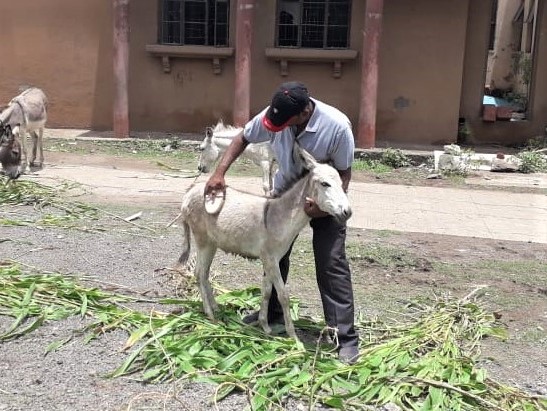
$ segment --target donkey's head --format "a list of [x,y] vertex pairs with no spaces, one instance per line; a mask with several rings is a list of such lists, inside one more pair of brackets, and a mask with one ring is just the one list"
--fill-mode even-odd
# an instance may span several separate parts
[[15,137],[10,125],[5,125],[0,122],[0,164],[2,165],[3,173],[7,175],[11,179],[17,179],[20,175],[21,153],[21,146],[19,141]]
[[207,126],[205,134],[205,137],[199,148],[201,153],[199,159],[198,170],[205,173],[209,172],[212,167],[218,158],[220,153],[219,149],[213,141],[213,128]]
[[337,170],[331,166],[327,164],[318,163],[308,152],[300,148],[296,148],[303,161],[305,168],[310,172],[311,190],[311,196],[321,210],[328,213],[333,216],[342,224],[351,217],[352,213],[348,198],[343,189],[341,178]]

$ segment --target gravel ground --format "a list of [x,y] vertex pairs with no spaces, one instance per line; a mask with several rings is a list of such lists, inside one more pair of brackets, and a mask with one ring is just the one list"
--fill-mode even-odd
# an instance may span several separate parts
[[[128,335],[122,331],[109,332],[86,344],[83,336],[77,335],[70,343],[59,350],[45,355],[46,348],[51,342],[65,338],[86,326],[87,320],[75,317],[66,320],[48,323],[29,334],[14,340],[0,343],[0,410],[20,411],[33,410],[69,411],[90,409],[97,410],[243,410],[247,403],[243,394],[231,395],[216,407],[210,403],[215,388],[205,384],[187,383],[145,384],[134,378],[123,377],[114,379],[104,378],[127,358],[122,350]],[[147,196],[140,204],[117,206],[113,196],[111,204],[101,206],[116,214],[127,216],[143,210],[143,215],[135,224],[158,228],[158,235],[112,217],[104,217],[100,222],[107,231],[94,233],[54,228],[0,226],[0,262],[11,260],[42,271],[80,275],[97,279],[86,283],[106,288],[126,289],[152,297],[173,296],[177,291],[177,284],[166,269],[177,260],[181,238],[178,227],[162,228],[177,215],[177,207],[153,206]],[[547,261],[546,245],[526,243],[401,233],[388,238],[381,233],[351,229],[348,236],[352,241],[381,243],[392,240],[394,246],[408,248],[421,253],[425,259],[456,263],[471,259],[510,259],[518,256]],[[534,394],[547,395],[547,346],[545,338],[532,341],[512,341],[506,345],[488,340],[484,342],[484,364],[492,374],[503,382],[520,387]],[[442,278],[442,274],[432,274],[426,263],[423,270],[414,271],[396,270],[388,272],[383,268],[366,267],[367,276],[355,276],[356,301],[359,311],[371,316],[385,309],[377,301],[408,297],[406,289],[417,292],[460,291],[451,278]],[[259,264],[219,252],[213,264],[213,272],[222,272],[222,285],[231,288],[245,287],[259,284],[262,271]],[[507,282],[524,301],[530,298],[537,302],[534,312],[509,311],[509,326],[514,331],[531,322],[541,328],[547,321],[547,296],[544,286]],[[321,311],[315,280],[311,277],[299,279],[297,286],[300,298],[307,301],[302,313],[318,316]],[[0,208],[0,217],[16,215],[36,215],[32,208]],[[284,408],[291,411],[308,409],[304,404],[289,399]],[[0,334],[8,328],[14,319],[0,315]],[[141,310],[150,310],[155,307],[151,304],[140,304]],[[309,230],[305,230],[300,238],[309,241]],[[362,268],[353,265],[354,274]],[[396,411],[397,407],[388,407],[384,410]]]

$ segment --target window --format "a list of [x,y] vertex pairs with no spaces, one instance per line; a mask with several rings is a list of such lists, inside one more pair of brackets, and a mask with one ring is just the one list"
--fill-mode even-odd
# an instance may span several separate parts
[[277,18],[277,47],[315,48],[323,49],[328,48],[349,48],[349,36],[350,6],[351,0],[279,0]]
[[161,21],[159,37],[160,44],[178,45],[228,46],[229,0],[161,0]]

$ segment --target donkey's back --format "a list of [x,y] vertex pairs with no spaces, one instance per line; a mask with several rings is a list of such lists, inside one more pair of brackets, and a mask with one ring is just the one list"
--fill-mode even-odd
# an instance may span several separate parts
[[209,244],[226,252],[240,255],[249,258],[260,258],[262,252],[267,245],[266,240],[264,218],[267,199],[263,197],[242,192],[227,187],[224,203],[220,211],[216,214],[210,214],[205,210],[204,196],[205,182],[196,185],[185,194],[181,208],[181,218],[190,228],[198,247],[205,247]]
[[44,127],[47,120],[47,114],[48,100],[44,92],[40,88],[32,87],[25,90],[17,96],[12,99],[9,104],[19,106],[22,112],[23,120],[20,124],[21,124],[30,132]]
[[[33,165],[42,166],[44,160],[42,139],[44,129],[47,119],[47,114],[48,100],[44,92],[40,88],[32,87],[25,90],[11,100],[5,110],[0,113],[0,124],[3,126],[10,126],[14,136],[20,141],[22,150],[21,151],[20,165],[18,167],[18,174],[23,173]],[[31,146],[30,150],[27,149],[27,133],[31,138]],[[38,161],[35,165],[35,160],[38,155]]]

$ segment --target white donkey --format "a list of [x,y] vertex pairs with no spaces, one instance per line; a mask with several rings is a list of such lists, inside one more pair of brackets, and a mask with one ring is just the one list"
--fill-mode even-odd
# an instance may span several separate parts
[[[47,98],[43,91],[38,88],[32,87],[25,90],[20,94],[12,99],[4,110],[0,114],[0,126],[5,127],[9,125],[14,136],[19,139],[22,149],[21,161],[18,169],[19,174],[23,173],[32,166],[33,166],[38,152],[39,160],[37,166],[41,167],[44,160],[42,140],[44,127],[47,120],[47,107],[48,103]],[[31,135],[32,143],[32,152],[30,156],[27,150],[26,138],[27,132]]]
[[217,214],[210,214],[205,210],[204,197],[205,182],[194,186],[184,195],[180,212],[184,234],[182,253],[178,261],[181,267],[188,261],[192,232],[197,248],[195,275],[198,282],[204,310],[210,319],[214,319],[214,311],[217,309],[209,279],[209,270],[217,248],[248,258],[261,260],[265,273],[262,283],[262,298],[259,316],[259,322],[266,333],[271,332],[267,319],[269,300],[273,285],[278,293],[278,298],[283,310],[285,324],[288,335],[297,339],[289,310],[289,296],[279,270],[279,263],[304,226],[310,221],[310,217],[303,211],[307,196],[314,199],[320,209],[330,214],[342,223],[352,216],[349,201],[342,187],[342,182],[337,171],[329,165],[316,162],[310,154],[295,146],[303,160],[304,165],[308,172],[289,189],[279,197],[270,199],[238,191],[228,187],[223,206]]
[[[224,153],[234,137],[242,132],[242,128],[224,125],[223,121],[219,121],[215,127],[207,127],[204,140],[200,146],[201,155],[199,161],[198,170],[205,173],[209,172],[219,157]],[[241,156],[247,158],[262,168],[263,189],[267,197],[273,188],[273,180],[275,157],[269,141],[264,143],[249,144]]]

